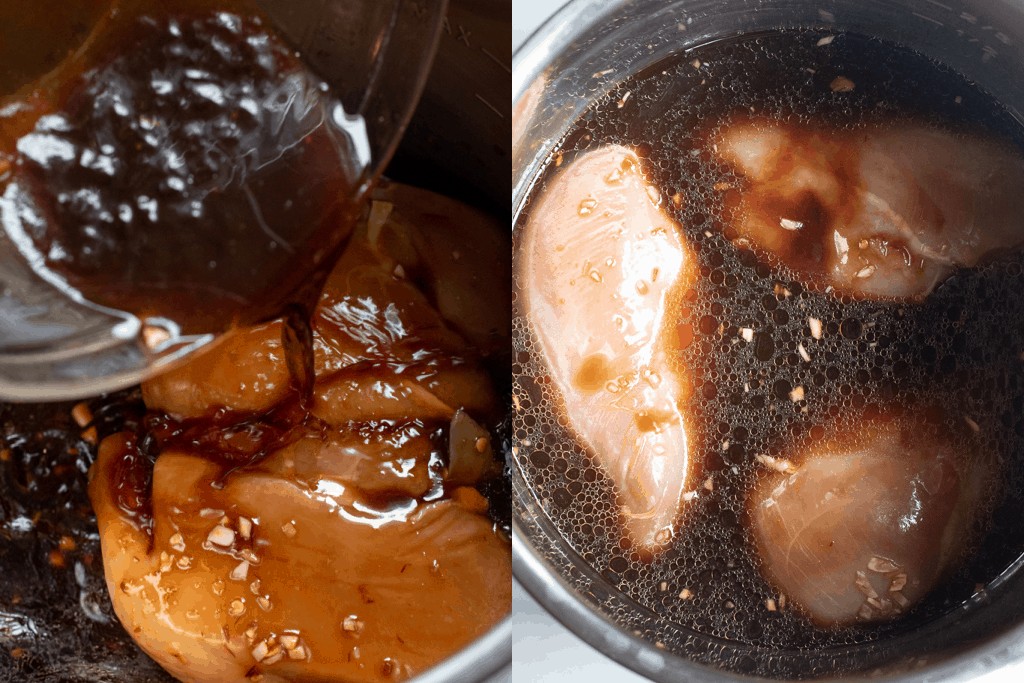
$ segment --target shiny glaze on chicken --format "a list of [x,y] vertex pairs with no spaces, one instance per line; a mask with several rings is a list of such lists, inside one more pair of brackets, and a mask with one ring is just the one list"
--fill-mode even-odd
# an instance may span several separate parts
[[107,583],[119,618],[143,649],[182,681],[383,681],[407,679],[464,647],[509,612],[511,596],[510,543],[488,514],[489,502],[475,487],[500,475],[494,426],[505,412],[485,363],[507,332],[508,321],[488,298],[509,285],[500,263],[500,232],[490,218],[448,200],[406,187],[383,188],[329,280],[314,315],[316,382],[307,408],[293,386],[282,346],[280,321],[231,334],[208,353],[142,386],[151,415],[142,430],[110,436],[102,444],[89,489],[99,521]]

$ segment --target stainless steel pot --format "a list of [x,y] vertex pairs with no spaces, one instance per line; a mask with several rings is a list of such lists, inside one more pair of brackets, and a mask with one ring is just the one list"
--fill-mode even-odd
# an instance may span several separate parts
[[[993,94],[1019,119],[1024,108],[1024,2],[1003,0],[827,0],[819,3],[794,0],[573,0],[532,36],[513,58],[513,109],[512,190],[513,225],[524,205],[531,182],[547,161],[548,153],[592,100],[609,91],[616,83],[671,54],[722,37],[789,26],[854,31],[905,44],[956,69]],[[672,623],[629,600],[566,544],[545,511],[546,505],[528,487],[518,460],[529,455],[529,448],[521,447],[513,460],[514,575],[547,610],[594,647],[633,670],[659,681],[739,681],[765,678],[918,681],[1019,680],[1024,673],[1024,574],[1011,567],[966,606],[912,633],[866,645],[828,650],[769,651],[714,639]],[[674,650],[656,647],[654,643],[680,643]]]
[[[507,96],[510,81],[512,0],[451,0],[434,67],[421,100],[388,172],[388,176],[447,194],[502,216],[507,212],[506,198],[511,151],[509,133],[511,106]],[[485,635],[458,654],[415,679],[419,683],[495,683],[508,680],[512,659],[512,620],[508,616]]]

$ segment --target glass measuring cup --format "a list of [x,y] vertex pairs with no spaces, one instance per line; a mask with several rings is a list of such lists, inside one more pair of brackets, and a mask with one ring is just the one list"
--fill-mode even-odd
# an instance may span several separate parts
[[[235,321],[210,315],[203,325],[185,330],[167,316],[126,313],[113,306],[103,306],[56,278],[49,278],[38,262],[42,255],[26,234],[21,216],[14,216],[24,205],[9,201],[0,238],[0,399],[42,401],[70,398],[116,390],[138,382],[215,339]],[[331,88],[332,107],[319,112],[332,124],[334,143],[347,147],[345,155],[354,164],[342,174],[356,204],[390,158],[421,92],[437,44],[446,2],[318,0],[296,4],[287,0],[258,0],[258,5],[290,44],[300,49],[302,61]],[[316,265],[330,256],[317,243],[299,241],[297,250],[315,253],[311,259],[294,264],[286,280],[289,289],[301,288]],[[114,13],[108,11],[48,78],[89,49],[92,42],[103,39],[104,22]],[[218,268],[231,266],[226,259]]]

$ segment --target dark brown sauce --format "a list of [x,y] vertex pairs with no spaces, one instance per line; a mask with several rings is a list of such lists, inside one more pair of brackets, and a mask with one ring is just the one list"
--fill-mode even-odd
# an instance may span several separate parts
[[[977,133],[1024,149],[1022,127],[994,98],[951,70],[897,45],[846,33],[819,47],[821,31],[796,31],[742,36],[704,46],[658,63],[597,99],[551,151],[551,162],[537,176],[516,230],[529,224],[530,207],[551,178],[580,155],[609,144],[636,149],[647,176],[665,198],[678,194],[685,200],[665,208],[680,225],[700,269],[698,285],[672,312],[679,341],[679,364],[693,374],[694,394],[683,407],[693,419],[696,497],[680,514],[680,531],[671,548],[657,555],[625,537],[616,493],[596,458],[577,442],[558,408],[560,400],[516,288],[513,381],[519,408],[512,429],[525,482],[568,548],[601,578],[580,580],[616,621],[665,647],[720,666],[714,648],[726,642],[752,657],[744,673],[791,677],[834,675],[835,669],[810,670],[805,660],[768,657],[769,652],[810,653],[883,642],[940,620],[1013,565],[1024,547],[1024,532],[1019,524],[1024,486],[1024,379],[1019,358],[1024,342],[1020,252],[953,274],[919,306],[838,296],[765,252],[736,245],[729,227],[736,201],[720,186],[742,182],[706,144],[718,127],[756,117],[797,125],[846,130],[911,121],[948,131]],[[911,613],[894,622],[818,629],[795,608],[767,610],[766,599],[779,597],[765,580],[747,529],[744,504],[752,483],[765,474],[754,455],[804,449],[840,429],[855,433],[862,421],[937,403],[946,408],[945,427],[962,446],[965,415],[978,423],[987,448],[1005,460],[1000,490],[989,491],[993,523],[974,529],[975,553]],[[801,359],[797,344],[808,339],[808,315],[820,317],[824,334],[811,363]],[[814,232],[833,219],[809,201],[799,217]],[[856,83],[856,90],[838,98],[828,84],[841,74]],[[821,257],[810,249],[792,259],[813,274]],[[745,327],[757,331],[750,343],[733,343]],[[806,387],[807,400],[793,401],[791,391]],[[565,574],[572,582],[583,573],[573,568]],[[700,487],[711,476],[713,489]]]
[[355,198],[362,180],[347,134],[337,125],[341,105],[327,87],[246,0],[172,1],[134,0],[114,3],[92,26],[83,47],[39,80],[31,80],[4,101],[0,155],[5,167],[2,207],[6,228],[40,274],[98,304],[139,316],[169,320],[185,333],[214,332],[279,316],[294,301],[311,304],[356,214]]

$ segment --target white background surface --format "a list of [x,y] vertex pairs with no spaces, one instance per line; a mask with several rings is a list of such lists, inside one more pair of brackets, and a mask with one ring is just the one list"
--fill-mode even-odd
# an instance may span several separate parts
[[[510,683],[573,683],[580,680],[589,683],[642,683],[648,679],[633,673],[597,652],[568,631],[548,615],[516,582],[513,587],[514,636],[513,663]],[[517,48],[546,18],[564,4],[566,0],[513,0],[513,49]],[[1019,683],[1024,681],[1024,666],[1015,666],[996,671],[977,679],[975,683]]]
[[[629,671],[591,648],[552,619],[516,582],[513,587],[514,637],[511,683],[567,683],[579,681],[590,683],[640,683],[648,680]],[[513,49],[517,48],[542,21],[564,4],[564,0],[513,0]]]

